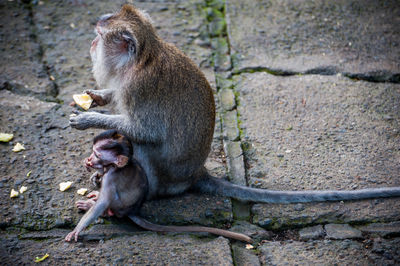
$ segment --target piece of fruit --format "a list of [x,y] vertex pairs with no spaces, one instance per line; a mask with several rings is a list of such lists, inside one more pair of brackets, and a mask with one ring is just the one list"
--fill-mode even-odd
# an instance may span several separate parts
[[84,195],[85,195],[88,190],[87,188],[82,188],[78,190],[77,193],[83,196]]
[[19,190],[20,195],[21,194],[25,192],[25,190],[26,192],[28,188],[26,186],[22,186]]
[[24,147],[21,143],[15,143],[17,144],[13,147],[12,151],[14,152],[18,152],[26,149]]
[[246,249],[254,249],[254,246],[250,244],[246,244]]
[[18,197],[19,194],[17,190],[16,192],[14,189],[12,189],[10,194],[10,198],[13,198]]
[[59,190],[61,191],[65,191],[70,188],[73,182],[69,181],[65,182],[63,182],[59,184]]
[[88,110],[90,107],[93,101],[93,99],[89,96],[91,95],[85,94],[75,94],[74,93],[73,98],[77,105],[78,105],[84,109],[84,110]]
[[12,140],[14,135],[13,134],[1,133],[0,134],[0,141],[3,142],[8,142]]

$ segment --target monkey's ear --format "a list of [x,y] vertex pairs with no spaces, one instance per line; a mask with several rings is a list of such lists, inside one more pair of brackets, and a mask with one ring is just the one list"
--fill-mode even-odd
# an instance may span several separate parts
[[128,164],[129,158],[127,156],[123,155],[118,155],[116,159],[115,164],[118,168],[122,168],[122,167],[126,166],[127,162]]
[[114,56],[113,60],[115,65],[119,68],[124,66],[133,59],[134,59],[136,52],[136,39],[128,32],[122,32],[122,34],[119,34],[113,37],[112,42],[113,40],[113,46],[112,44]]

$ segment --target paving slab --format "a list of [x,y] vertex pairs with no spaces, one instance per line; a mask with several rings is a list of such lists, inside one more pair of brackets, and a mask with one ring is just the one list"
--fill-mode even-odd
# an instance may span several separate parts
[[360,238],[363,236],[362,235],[361,231],[352,227],[347,224],[328,224],[324,227],[326,232],[327,238],[332,239],[347,239]]
[[400,7],[397,1],[353,1],[342,0],[322,1],[292,0],[256,1],[226,0],[226,10],[227,28],[235,70],[266,68],[276,72],[293,73],[291,72],[331,74],[339,72],[372,80],[389,80],[399,82],[400,64],[400,33],[397,26],[400,22]]
[[400,247],[400,238],[389,240],[383,240],[379,239],[362,243],[350,240],[341,241],[327,240],[317,240],[305,242],[291,241],[274,242],[268,241],[264,242],[260,247],[261,253],[261,259],[262,265],[395,265],[400,263],[400,255],[398,251]]
[[[373,83],[361,81],[354,81],[341,76],[325,76],[311,75],[284,77],[274,76],[263,72],[250,74],[242,74],[234,77],[235,89],[239,95],[238,113],[243,134],[242,140],[245,144],[246,169],[249,182],[252,186],[278,190],[348,190],[372,187],[400,186],[400,134],[400,105],[400,85],[391,83]],[[297,204],[281,205],[270,204],[266,205],[258,204],[253,207],[256,220],[265,225],[273,221],[274,226],[283,226],[286,221],[296,223],[295,216],[300,224],[319,221],[333,222],[338,221],[386,220],[399,219],[400,202],[396,199],[372,200],[338,203]]]
[[10,235],[0,234],[0,241],[2,248],[0,252],[0,257],[2,265],[29,264],[34,264],[35,257],[41,257],[47,253],[50,256],[41,263],[47,265],[57,265],[61,264],[78,265],[110,264],[125,265],[195,265],[233,265],[229,243],[227,239],[221,237],[210,239],[193,237],[186,235],[179,235],[148,233],[138,233],[135,235],[116,237],[110,240],[90,241],[85,241],[77,243],[68,243],[58,238],[38,241],[32,240],[18,240],[17,235]]
[[358,227],[358,229],[365,233],[372,234],[370,235],[377,236],[388,237],[398,235],[400,235],[400,221],[395,221],[397,222],[385,223],[376,223]]

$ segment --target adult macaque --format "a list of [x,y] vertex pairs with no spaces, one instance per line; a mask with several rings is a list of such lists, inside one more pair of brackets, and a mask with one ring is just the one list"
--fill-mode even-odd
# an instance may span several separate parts
[[88,211],[82,218],[74,230],[65,237],[66,241],[77,240],[80,232],[101,215],[115,215],[119,217],[127,216],[138,225],[148,230],[163,232],[206,232],[231,238],[247,242],[251,242],[251,238],[243,234],[236,233],[221,229],[197,226],[165,226],[153,224],[138,216],[137,214],[143,202],[148,191],[148,185],[146,176],[139,163],[132,158],[132,146],[128,139],[114,130],[109,130],[99,135],[94,139],[93,152],[85,161],[86,167],[92,168],[96,169],[101,177],[101,188],[99,193],[92,193],[88,195],[95,198],[85,201],[77,201],[77,208]]
[[105,90],[87,91],[99,106],[114,101],[119,114],[109,115],[92,112],[78,113],[70,118],[70,126],[79,129],[95,128],[116,129],[130,138],[134,147],[134,156],[141,164],[148,180],[148,198],[182,193],[190,188],[203,192],[218,194],[235,198],[244,201],[281,203],[362,199],[367,198],[400,196],[400,187],[356,190],[352,191],[275,191],[238,186],[224,180],[210,176],[204,167],[204,163],[209,153],[214,130],[215,110],[213,93],[205,77],[194,63],[174,46],[163,41],[155,32],[148,15],[129,5],[124,5],[118,13],[101,16],[96,27],[97,36],[92,43],[90,51],[93,63],[93,73],[98,85]]

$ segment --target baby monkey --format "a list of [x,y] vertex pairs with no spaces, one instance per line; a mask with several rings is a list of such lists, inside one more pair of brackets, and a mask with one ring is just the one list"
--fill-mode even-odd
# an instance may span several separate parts
[[88,196],[93,198],[86,201],[77,201],[77,208],[87,211],[73,231],[65,237],[65,241],[78,240],[79,233],[102,214],[120,217],[128,216],[134,222],[141,227],[148,230],[160,232],[206,232],[231,238],[246,242],[252,242],[251,238],[243,234],[232,232],[225,230],[214,228],[198,226],[165,226],[153,224],[138,216],[139,211],[145,199],[148,192],[148,183],[146,175],[139,163],[132,157],[133,151],[131,143],[127,137],[119,133],[115,130],[109,130],[102,133],[94,138],[93,151],[89,158],[84,159],[86,167],[95,169],[96,173],[91,177],[91,181],[95,184],[100,184],[100,193],[92,192]]

